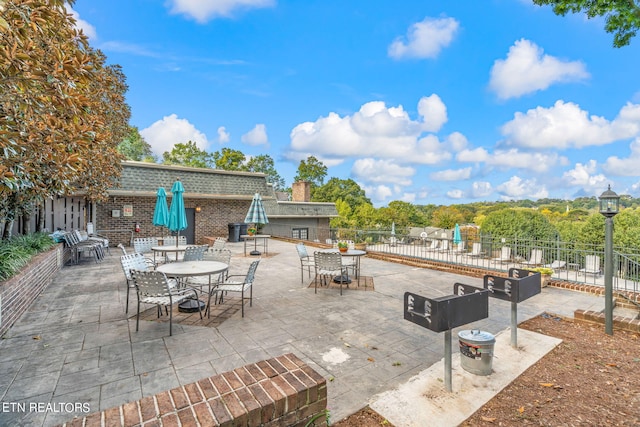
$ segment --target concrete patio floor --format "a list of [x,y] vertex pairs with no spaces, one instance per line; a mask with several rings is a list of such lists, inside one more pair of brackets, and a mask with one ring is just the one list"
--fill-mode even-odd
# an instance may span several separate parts
[[[443,335],[431,332],[403,319],[403,294],[408,291],[432,298],[452,294],[456,282],[482,287],[481,279],[376,260],[363,257],[362,274],[373,279],[374,291],[346,289],[341,297],[338,289],[319,288],[316,295],[307,274],[301,284],[299,261],[294,244],[273,239],[256,273],[253,307],[245,306],[245,317],[241,318],[238,298],[231,293],[222,305],[214,308],[210,322],[193,321],[194,316],[176,314],[171,338],[166,315],[158,321],[152,306],[141,319],[139,332],[135,331],[135,294],[130,304],[129,313],[125,314],[126,287],[116,247],[100,265],[88,259],[77,265],[63,267],[52,283],[0,341],[0,425],[51,426],[70,420],[74,416],[102,410],[258,361],[290,352],[294,353],[327,379],[329,419],[334,423],[374,401],[376,395],[395,389],[443,359]],[[518,306],[519,322],[546,311],[571,318],[575,309],[600,310],[605,306],[601,297],[549,287]],[[457,330],[473,328],[497,334],[510,326],[510,303],[491,298],[488,318],[453,331],[453,351],[457,352]],[[226,244],[232,251],[231,272],[244,272],[253,258],[244,256],[241,242]],[[81,412],[69,412],[69,403],[80,406]]]

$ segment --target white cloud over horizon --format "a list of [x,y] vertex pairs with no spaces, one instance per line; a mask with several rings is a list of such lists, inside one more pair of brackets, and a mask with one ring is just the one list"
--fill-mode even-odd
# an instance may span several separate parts
[[256,124],[254,128],[240,137],[242,142],[251,146],[265,145],[268,146],[268,138],[265,124]]
[[506,59],[500,59],[495,61],[490,73],[489,88],[495,92],[500,99],[516,98],[534,92],[547,89],[553,84],[558,83],[582,81],[590,77],[585,65],[579,61],[564,61],[552,56],[544,54],[543,49],[527,39],[520,39],[510,48]]
[[220,144],[224,144],[229,142],[230,140],[230,135],[231,134],[226,131],[226,127],[222,126],[219,126],[217,130],[218,137],[218,141]]
[[178,118],[175,113],[155,122],[147,128],[140,130],[140,134],[151,146],[153,153],[157,155],[161,158],[164,151],[171,151],[176,143],[181,143],[194,142],[199,149],[204,150],[208,150],[208,143],[206,135],[195,128],[196,127],[187,120]]
[[437,57],[441,50],[449,45],[452,41],[459,27],[459,22],[452,18],[434,18],[426,17],[423,21],[412,24],[404,37],[398,37],[392,42],[388,48],[388,55],[392,58],[396,59],[413,58],[433,58]]
[[621,108],[617,116],[611,121],[599,116],[593,115],[589,116],[587,111],[583,110],[575,103],[559,100],[550,108],[539,107],[529,110],[525,113],[518,112],[514,113],[514,119],[504,124],[501,128],[501,132],[506,138],[505,144],[514,146],[541,149],[542,148],[565,149],[573,147],[580,148],[589,146],[604,145],[619,140],[631,138],[640,135],[640,104],[628,103]]
[[175,14],[182,14],[192,18],[197,22],[202,24],[217,17],[230,17],[239,10],[243,10],[272,7],[276,4],[275,0],[168,0],[166,5],[170,6],[170,13]]

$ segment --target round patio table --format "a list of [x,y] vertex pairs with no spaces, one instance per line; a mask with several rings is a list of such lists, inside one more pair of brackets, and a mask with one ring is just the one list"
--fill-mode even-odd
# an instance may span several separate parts
[[[158,266],[156,270],[164,273],[167,277],[180,278],[198,276],[209,276],[208,291],[208,301],[206,307],[207,312],[210,308],[211,286],[211,276],[225,271],[229,268],[228,264],[216,261],[188,261],[182,262],[169,263]],[[204,303],[201,301],[188,300],[178,305],[181,312],[192,312],[200,310]],[[201,304],[199,309],[198,304]]]
[[161,252],[159,253],[163,253],[166,257],[166,252],[172,252],[176,253],[176,262],[178,259],[178,255],[180,252],[184,252],[189,245],[177,245],[179,246],[173,245],[163,245],[159,246],[154,246],[150,249],[153,251],[154,255],[154,264],[156,260],[156,253]]

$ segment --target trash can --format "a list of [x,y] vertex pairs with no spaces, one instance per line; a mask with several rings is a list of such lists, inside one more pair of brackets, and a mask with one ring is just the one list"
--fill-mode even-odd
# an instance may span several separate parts
[[[242,223],[238,224],[240,228],[239,233],[240,236],[249,234],[248,233],[248,224],[246,223]],[[239,240],[244,242],[244,238],[240,238]]]
[[241,224],[239,223],[229,223],[228,226],[229,232],[229,236],[228,241],[231,242],[239,242],[240,240],[240,228]]
[[491,333],[478,330],[463,330],[458,333],[460,352],[460,359],[461,367],[467,371],[473,374],[485,376],[492,374],[492,362],[495,343],[495,337]]

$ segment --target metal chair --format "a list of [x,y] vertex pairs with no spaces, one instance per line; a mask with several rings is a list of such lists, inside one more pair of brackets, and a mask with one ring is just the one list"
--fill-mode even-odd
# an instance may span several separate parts
[[225,238],[221,237],[217,237],[214,241],[211,247],[214,250],[221,250],[225,248],[226,240]]
[[306,247],[303,242],[296,245],[296,249],[300,260],[301,266],[301,284],[304,280],[304,269],[306,268],[308,272],[309,278],[311,277],[311,268],[315,269],[315,265],[314,260],[308,254]]
[[[126,298],[126,307],[125,312],[128,313],[129,295],[130,289],[135,289],[135,285],[131,273],[132,270],[148,271],[153,269],[155,267],[151,260],[138,253],[134,253],[132,254],[126,254],[121,256],[121,266],[126,278],[127,293]],[[172,281],[174,287],[176,282]]]
[[[244,308],[245,292],[249,291],[249,296],[250,306],[252,306],[252,292],[255,275],[260,259],[259,259],[252,262],[249,267],[246,275],[230,275],[218,284],[211,292],[221,292],[220,302],[222,302],[224,292],[237,292],[241,293],[242,317],[244,317]],[[242,278],[241,280],[237,280],[237,278]]]
[[209,246],[205,245],[201,245],[199,246],[188,246],[185,250],[183,258],[183,261],[198,261],[203,259],[203,255]]
[[[170,337],[172,334],[172,305],[177,304],[187,299],[198,299],[197,293],[194,289],[188,288],[172,288],[169,281],[164,273],[153,270],[149,271],[137,270],[131,270],[131,274],[137,290],[138,300],[136,322],[136,331],[139,330],[140,303],[155,304],[159,306],[164,306],[169,309],[170,323]],[[198,306],[201,320],[203,315],[199,303]]]
[[[229,276],[229,268],[219,274],[216,280],[210,283],[210,278],[207,276],[194,276],[187,279],[187,285],[199,288],[202,293],[203,286],[210,286],[207,308],[210,307],[210,301],[212,293],[216,286],[224,281]],[[214,261],[221,262],[230,266],[231,255],[231,251],[227,249],[217,250],[210,248],[204,252],[202,257],[202,261]]]
[[[316,273],[314,281],[314,293],[317,293],[317,289],[318,281],[322,278],[324,286],[329,284],[325,281],[329,276],[329,280],[333,280],[334,276],[348,276],[348,271],[342,263],[342,255],[337,252],[314,252],[315,273]],[[342,295],[342,285],[345,280],[340,280],[340,295]]]

